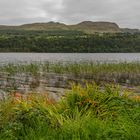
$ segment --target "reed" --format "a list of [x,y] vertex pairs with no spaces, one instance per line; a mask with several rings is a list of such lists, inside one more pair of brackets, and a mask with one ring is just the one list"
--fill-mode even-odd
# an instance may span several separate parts
[[129,63],[101,63],[89,62],[69,63],[53,63],[48,62],[41,64],[42,63],[24,64],[16,64],[18,65],[11,64],[3,66],[0,67],[1,74],[2,73],[7,73],[10,75],[20,75],[24,74],[26,75],[39,77],[42,76],[46,76],[50,73],[63,74],[68,75],[66,76],[71,75],[75,79],[80,78],[78,79],[93,80],[97,83],[101,83],[100,84],[103,82],[108,83],[116,83],[132,85],[140,85],[140,64],[139,62]]

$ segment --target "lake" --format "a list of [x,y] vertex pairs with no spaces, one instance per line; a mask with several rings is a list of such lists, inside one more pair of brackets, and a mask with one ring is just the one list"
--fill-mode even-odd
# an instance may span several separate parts
[[107,62],[129,62],[140,61],[140,53],[0,53],[0,64],[13,63],[24,63],[39,62],[43,62],[47,61],[52,62],[75,62],[84,61]]

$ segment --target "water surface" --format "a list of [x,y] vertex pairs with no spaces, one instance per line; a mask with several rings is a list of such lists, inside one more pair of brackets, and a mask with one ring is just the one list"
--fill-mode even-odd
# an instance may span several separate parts
[[140,53],[0,53],[0,64],[13,63],[24,63],[39,62],[43,62],[47,61],[52,62],[68,62],[66,61],[73,62],[85,61],[106,62],[129,62],[140,61]]

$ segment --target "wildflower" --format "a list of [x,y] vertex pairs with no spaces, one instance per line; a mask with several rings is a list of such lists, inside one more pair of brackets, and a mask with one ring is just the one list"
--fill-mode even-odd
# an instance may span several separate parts
[[24,96],[20,93],[16,92],[14,95],[15,98],[18,99],[22,99],[23,97]]
[[140,101],[140,96],[134,96],[133,99],[137,101]]

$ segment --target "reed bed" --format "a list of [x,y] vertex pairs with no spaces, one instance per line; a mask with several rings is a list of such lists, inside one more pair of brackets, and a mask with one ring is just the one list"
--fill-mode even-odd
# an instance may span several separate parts
[[102,72],[103,73],[111,73],[115,72],[122,73],[140,73],[140,63],[138,62],[129,63],[125,62],[121,63],[101,63],[93,62],[87,61],[89,62],[81,62],[73,63],[75,62],[62,63],[58,62],[54,63],[49,62],[41,63],[22,64],[9,64],[0,66],[0,71],[2,72],[6,72],[12,74],[19,73],[17,72],[26,73],[36,74],[42,72],[51,72],[63,74],[67,73],[70,74],[70,73],[73,74],[94,74]]
[[69,76],[67,75],[69,75],[74,78],[72,79],[74,80],[78,78],[81,79],[90,80],[94,81],[93,80],[97,83],[107,82],[110,83],[116,83],[132,85],[139,85],[140,83],[140,64],[139,62],[129,63],[101,63],[89,62],[69,63],[52,63],[48,62],[41,64],[42,63],[24,64],[15,64],[17,65],[11,64],[3,66],[0,67],[0,71],[3,75],[3,73],[8,73],[9,75],[24,74],[32,75],[37,77],[41,76],[45,76],[50,73],[58,74],[63,75]]

